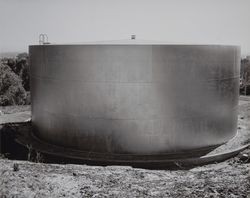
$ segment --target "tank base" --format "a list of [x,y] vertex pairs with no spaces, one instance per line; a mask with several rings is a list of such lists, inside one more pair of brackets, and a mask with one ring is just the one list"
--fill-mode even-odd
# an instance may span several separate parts
[[213,155],[206,155],[210,152],[216,148],[221,145],[208,147],[197,150],[192,150],[183,152],[162,154],[160,155],[118,155],[120,154],[110,155],[90,152],[86,152],[63,147],[50,144],[41,140],[34,135],[31,128],[30,124],[26,123],[19,131],[16,141],[24,146],[31,145],[33,149],[45,155],[46,155],[47,162],[68,163],[72,163],[94,165],[106,166],[113,165],[121,165],[130,166],[138,168],[155,169],[188,169],[194,167],[216,162],[220,162],[230,158],[236,155],[240,152],[249,147],[249,144],[229,151]]

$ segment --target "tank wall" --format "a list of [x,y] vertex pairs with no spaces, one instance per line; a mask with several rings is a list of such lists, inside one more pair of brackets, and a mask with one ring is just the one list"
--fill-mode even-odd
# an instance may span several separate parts
[[30,46],[31,76],[32,122],[37,136],[42,139],[51,143],[81,150],[102,153],[144,154],[171,153],[183,150],[198,149],[209,146],[224,143],[235,135],[237,128],[237,112],[239,81],[239,74],[240,52],[238,47],[224,46],[192,46],[148,45],[44,45],[42,46]]

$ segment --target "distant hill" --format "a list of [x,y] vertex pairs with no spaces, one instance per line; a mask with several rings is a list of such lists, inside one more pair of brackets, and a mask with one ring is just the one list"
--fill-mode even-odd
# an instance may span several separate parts
[[19,53],[23,53],[21,52],[0,52],[0,58],[15,58]]

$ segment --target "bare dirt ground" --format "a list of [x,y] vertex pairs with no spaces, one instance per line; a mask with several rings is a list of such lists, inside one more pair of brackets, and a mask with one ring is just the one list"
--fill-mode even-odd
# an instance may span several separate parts
[[31,108],[30,105],[20,105],[18,106],[0,106],[0,116],[6,114],[10,114],[22,112],[30,111]]
[[31,109],[30,105],[21,105],[19,106],[0,106],[0,125],[3,124],[10,122],[22,122],[28,120],[30,120],[31,116],[31,112],[30,109]]
[[[13,196],[22,197],[175,197],[226,197],[224,198],[233,197],[250,197],[250,165],[249,163],[250,149],[248,149],[236,157],[221,163],[208,165],[187,170],[170,171],[166,170],[151,170],[139,169],[123,166],[112,166],[104,167],[81,165],[73,165],[71,164],[65,165],[34,163],[22,161],[13,161],[5,159],[0,159],[0,196],[13,197]],[[239,125],[238,132],[244,134],[245,143],[250,142],[250,101],[240,100],[239,117]]]

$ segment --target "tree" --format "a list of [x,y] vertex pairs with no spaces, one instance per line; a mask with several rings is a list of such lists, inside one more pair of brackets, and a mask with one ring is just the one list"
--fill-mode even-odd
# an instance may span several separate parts
[[241,92],[245,94],[246,96],[250,91],[250,60],[248,59],[242,59],[241,62],[241,67],[240,74],[241,78],[240,87]]
[[11,58],[7,59],[7,62],[5,59],[5,61],[10,68],[11,68],[13,72],[21,78],[23,87],[26,91],[30,91],[30,71],[28,63],[28,54],[26,53],[19,53],[15,59]]
[[12,105],[21,105],[25,104],[26,100],[26,92],[22,85],[22,81],[19,76],[14,73],[9,66],[4,64],[1,61],[0,64],[0,104],[1,106]]

